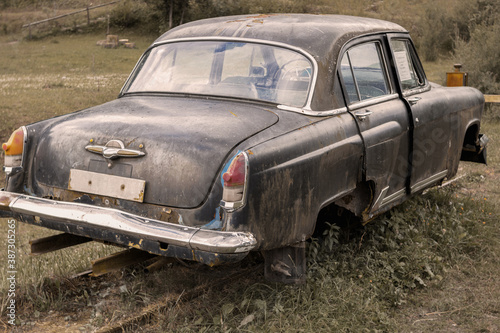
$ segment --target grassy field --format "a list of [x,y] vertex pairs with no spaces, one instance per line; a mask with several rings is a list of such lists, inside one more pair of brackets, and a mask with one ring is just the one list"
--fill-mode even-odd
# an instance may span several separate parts
[[[458,174],[464,177],[447,187],[433,190],[402,205],[364,227],[349,232],[332,229],[329,238],[338,244],[332,253],[316,244],[317,253],[309,257],[308,283],[300,288],[266,283],[261,274],[253,274],[227,287],[212,290],[187,306],[175,305],[161,313],[157,321],[140,329],[144,332],[168,331],[229,332],[245,331],[252,332],[311,332],[500,332],[500,220],[499,166],[500,162],[500,124],[490,110],[482,129],[490,138],[488,166],[463,163]],[[210,270],[199,267],[180,277],[168,269],[150,274],[132,269],[103,278],[86,280],[68,280],[69,276],[88,267],[90,261],[117,249],[99,244],[89,244],[51,254],[33,257],[29,255],[29,240],[54,233],[48,230],[17,223],[17,277],[18,331],[49,332],[67,331],[88,332],[128,317],[172,291],[179,293],[219,274],[224,274],[225,267]],[[128,74],[152,39],[125,35],[137,44],[137,49],[103,49],[94,45],[101,35],[56,36],[33,42],[0,40],[0,91],[0,138],[2,142],[20,125],[102,103],[115,98]],[[6,251],[0,252],[0,303],[2,307],[0,326],[6,323],[7,280]],[[431,79],[441,83],[452,64],[443,61],[424,65]],[[7,224],[1,219],[0,235],[7,235]]]

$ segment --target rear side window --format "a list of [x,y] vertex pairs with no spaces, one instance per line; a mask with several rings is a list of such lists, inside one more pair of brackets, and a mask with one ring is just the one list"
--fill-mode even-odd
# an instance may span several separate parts
[[374,42],[372,43],[367,43],[355,46],[349,49],[343,56],[341,62],[341,73],[343,80],[346,93],[349,100],[349,104],[388,94],[389,90],[387,82],[387,77],[381,55],[379,43]]

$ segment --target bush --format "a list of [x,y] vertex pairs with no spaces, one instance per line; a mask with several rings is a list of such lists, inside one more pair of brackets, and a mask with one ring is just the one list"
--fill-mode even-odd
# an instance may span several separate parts
[[464,65],[464,70],[469,73],[469,84],[477,88],[487,94],[500,94],[500,84],[498,74],[500,71],[500,50],[498,46],[500,43],[500,26],[496,25],[487,26],[482,24],[474,27],[471,30],[470,40],[467,41],[460,38],[455,39],[454,61]]
[[[498,46],[500,43],[500,8],[497,7],[496,0],[478,0],[476,4],[476,10],[471,13],[468,27],[469,35],[456,35],[455,40],[453,57],[454,63],[462,63],[465,71],[469,73],[469,85],[477,88],[485,94],[500,94],[500,50]],[[486,117],[490,120],[499,120],[499,114],[500,106],[493,104],[487,104],[485,110]]]
[[135,1],[125,0],[114,6],[110,16],[110,24],[117,27],[122,28],[131,28],[143,23],[144,17],[147,17],[146,13],[147,11],[146,6],[140,1]]

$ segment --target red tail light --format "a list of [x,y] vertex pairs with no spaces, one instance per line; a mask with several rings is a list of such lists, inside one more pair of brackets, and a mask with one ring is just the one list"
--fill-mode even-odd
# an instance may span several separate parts
[[227,168],[226,172],[224,172],[222,176],[223,184],[223,195],[221,205],[224,209],[232,210],[236,209],[244,205],[245,199],[248,165],[248,158],[246,154],[242,152],[234,157]]
[[223,174],[224,186],[227,187],[232,187],[237,186],[244,185],[245,181],[246,173],[246,165],[245,154],[241,153],[235,157],[230,164],[228,170]]

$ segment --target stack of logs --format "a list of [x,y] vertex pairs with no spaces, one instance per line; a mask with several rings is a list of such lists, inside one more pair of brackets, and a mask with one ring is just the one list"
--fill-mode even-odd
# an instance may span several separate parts
[[135,48],[135,43],[130,42],[129,39],[118,39],[118,35],[107,35],[107,36],[106,40],[101,40],[97,42],[97,45],[106,48],[116,48],[120,46],[124,46],[126,48]]

